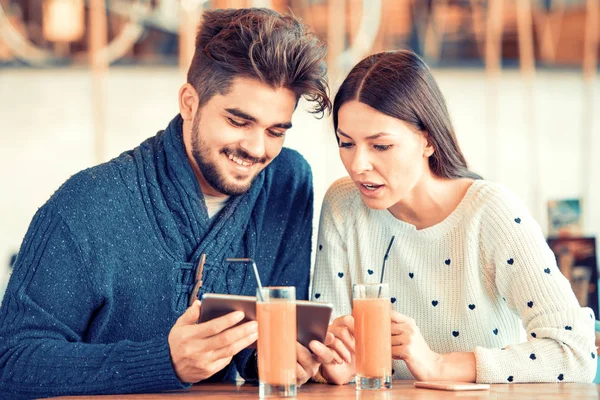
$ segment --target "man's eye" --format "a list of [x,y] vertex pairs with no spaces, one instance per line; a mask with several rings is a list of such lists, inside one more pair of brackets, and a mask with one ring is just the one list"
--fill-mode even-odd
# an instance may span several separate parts
[[274,131],[268,130],[268,133],[272,136],[277,138],[281,138],[285,136],[285,132]]
[[227,118],[228,122],[233,125],[237,127],[244,127],[248,125],[248,123],[246,122],[240,122],[228,117]]

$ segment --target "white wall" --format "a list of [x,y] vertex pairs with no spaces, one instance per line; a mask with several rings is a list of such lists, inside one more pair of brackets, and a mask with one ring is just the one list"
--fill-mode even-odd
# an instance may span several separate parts
[[[586,93],[579,71],[544,71],[538,73],[530,97],[517,71],[505,71],[496,86],[498,97],[495,105],[486,94],[493,92],[494,86],[486,81],[482,69],[467,70],[438,70],[434,72],[446,97],[462,148],[472,168],[487,178],[504,183],[522,198],[546,231],[545,201],[549,198],[580,196],[588,190],[585,225],[587,234],[599,234],[600,227],[600,197],[600,164],[600,123],[600,86],[598,82]],[[17,251],[33,214],[70,175],[93,164],[92,134],[91,81],[87,70],[5,70],[0,70],[0,298],[4,291],[8,274],[7,264],[10,254]],[[177,92],[182,80],[176,69],[112,68],[107,83],[107,155],[111,158],[164,128],[177,111]],[[329,118],[318,120],[299,109],[293,119],[294,128],[287,134],[286,145],[300,151],[313,167],[316,200],[315,229],[322,199],[328,186],[345,172],[340,162]],[[582,119],[586,106],[589,113],[596,112],[587,128]],[[584,132],[593,133],[592,142],[584,147]],[[535,154],[539,155],[539,176],[532,167]],[[583,171],[582,160],[591,157],[591,169]],[[535,203],[535,182],[540,184],[541,196]],[[596,103],[584,102],[584,95],[591,92]],[[495,118],[489,110],[495,107],[497,111]],[[538,146],[530,145],[535,135]]]

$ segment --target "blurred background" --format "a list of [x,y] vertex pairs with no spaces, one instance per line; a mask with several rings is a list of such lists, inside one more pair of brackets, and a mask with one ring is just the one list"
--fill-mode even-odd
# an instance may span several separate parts
[[[195,30],[203,10],[215,8],[267,7],[302,18],[329,45],[328,64],[332,95],[351,66],[370,53],[408,47],[422,56],[432,68],[445,96],[460,143],[471,168],[485,178],[505,184],[521,198],[552,242],[563,270],[573,279],[585,280],[579,302],[589,298],[597,312],[597,263],[595,239],[600,229],[600,148],[600,86],[598,79],[600,0],[155,0],[0,0],[0,275],[0,299],[5,289],[12,262],[34,213],[67,178],[82,169],[107,161],[165,128],[178,111],[177,94],[192,55]],[[313,168],[315,188],[315,227],[316,231],[322,198],[332,181],[346,174],[340,161],[330,118],[315,119],[301,102],[285,144],[303,154]]]

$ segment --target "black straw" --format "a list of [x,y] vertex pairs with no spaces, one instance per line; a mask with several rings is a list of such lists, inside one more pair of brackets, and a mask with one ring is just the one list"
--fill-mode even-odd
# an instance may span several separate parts
[[[383,282],[384,275],[386,263],[388,259],[390,251],[395,239],[395,236],[392,236],[391,240],[389,244],[383,260],[380,278],[380,284],[384,283]],[[381,286],[378,293],[378,297],[380,297],[381,293]]]
[[242,263],[251,263],[253,268],[255,278],[259,291],[259,295],[260,301],[264,301],[262,293],[263,288],[261,283],[256,264],[254,260],[250,258],[227,258],[226,260],[227,262]]

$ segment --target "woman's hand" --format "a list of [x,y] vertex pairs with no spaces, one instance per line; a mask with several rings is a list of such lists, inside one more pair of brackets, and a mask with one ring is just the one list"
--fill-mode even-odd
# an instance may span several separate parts
[[392,358],[396,360],[403,360],[406,364],[409,370],[416,380],[423,381],[441,379],[442,359],[442,355],[432,351],[421,334],[413,319],[392,310],[391,314],[392,350]]
[[322,375],[329,383],[341,385],[347,383],[355,377],[355,359],[354,354],[355,350],[354,329],[354,321],[352,315],[346,315],[335,319],[328,329],[327,337],[330,338],[327,342],[334,356],[327,360],[322,360],[321,371]]
[[324,345],[317,341],[310,341],[309,348],[314,349],[312,354],[308,349],[298,342],[296,342],[297,372],[296,371],[297,381],[297,386],[299,387],[306,382],[317,373],[318,369],[322,362],[322,359],[330,357],[332,352],[326,345],[327,343],[327,338]]

